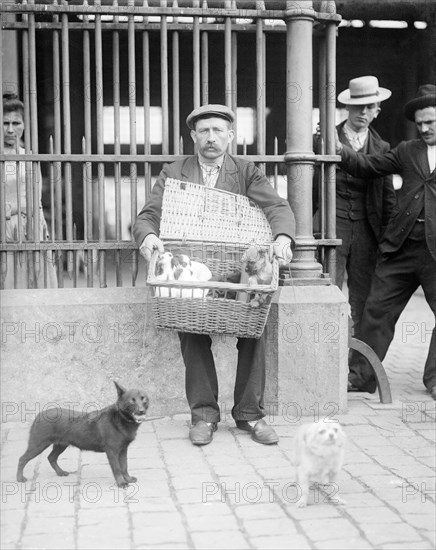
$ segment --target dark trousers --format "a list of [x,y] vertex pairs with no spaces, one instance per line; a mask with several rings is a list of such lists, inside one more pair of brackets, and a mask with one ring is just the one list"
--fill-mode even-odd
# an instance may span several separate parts
[[370,225],[366,219],[354,220],[337,217],[337,238],[342,239],[342,245],[336,249],[336,284],[341,290],[346,270],[348,277],[348,285],[349,301],[355,337],[360,339],[361,321],[366,300],[369,294],[373,275],[375,270],[377,255],[378,244]]
[[[426,299],[436,318],[436,261],[432,258],[425,240],[417,240],[407,239],[401,249],[396,252],[385,257],[381,257],[375,272],[371,289],[363,314],[361,326],[361,339],[373,348],[380,360],[384,359],[394,335],[395,326],[398,319],[415,290],[421,285]],[[357,388],[372,387],[375,391],[375,378],[373,370],[367,360],[357,352],[353,352],[350,364],[350,374],[349,379]],[[428,355],[424,370],[423,381],[428,390],[436,385],[436,332],[433,328]]]
[[[191,410],[191,416],[193,425],[200,420],[208,422],[220,422],[220,409],[218,403],[218,383],[214,360],[211,348],[212,339],[207,335],[184,333],[179,333],[182,355],[186,370],[185,386],[187,399]],[[258,339],[240,338],[237,340],[238,358],[234,391],[234,405],[232,409],[232,415],[235,420],[256,420],[265,416],[263,409],[263,399],[265,387],[265,354],[263,338]]]

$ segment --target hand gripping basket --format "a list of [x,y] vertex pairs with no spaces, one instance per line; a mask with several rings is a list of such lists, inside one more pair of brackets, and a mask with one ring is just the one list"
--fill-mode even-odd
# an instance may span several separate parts
[[[272,242],[271,228],[262,210],[243,196],[193,183],[167,178],[164,189],[160,230],[160,237],[166,249],[174,255],[185,254],[192,260],[200,261],[208,266],[215,280],[205,281],[163,281],[155,276],[158,252],[154,250],[148,272],[147,283],[152,289],[152,305],[157,328],[204,334],[224,334],[239,337],[260,338],[265,326],[272,296],[278,286],[278,261],[273,257],[273,276],[270,284],[249,286],[245,283],[225,282],[227,275],[241,269],[241,258],[248,247],[254,245],[265,249],[270,247]],[[260,307],[253,307],[250,303],[252,298],[262,296]]]

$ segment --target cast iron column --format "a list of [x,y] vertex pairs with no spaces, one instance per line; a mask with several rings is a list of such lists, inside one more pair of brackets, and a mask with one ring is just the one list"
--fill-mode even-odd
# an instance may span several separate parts
[[287,31],[287,107],[286,111],[287,127],[287,151],[285,155],[287,171],[288,198],[296,219],[296,249],[291,266],[293,278],[321,278],[322,266],[315,260],[316,242],[313,235],[312,202],[312,185],[314,166],[312,130],[313,85],[312,76],[313,69],[312,38],[313,23],[316,17],[313,7],[312,1],[299,2],[287,1],[286,19]]

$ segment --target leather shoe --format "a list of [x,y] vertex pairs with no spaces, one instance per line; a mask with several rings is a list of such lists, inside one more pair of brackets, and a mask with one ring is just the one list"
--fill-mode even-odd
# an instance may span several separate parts
[[208,445],[212,440],[213,436],[213,432],[217,430],[217,423],[208,423],[201,420],[191,427],[189,433],[189,437],[193,445]]
[[251,433],[251,438],[255,441],[259,443],[267,445],[274,444],[278,443],[279,439],[274,429],[270,426],[262,419],[258,420],[254,426],[251,426],[248,421],[236,420],[236,426],[240,429]]
[[433,399],[436,400],[436,385],[434,386],[432,386],[429,391],[430,394]]
[[376,392],[377,388],[377,383],[375,379],[371,379],[367,381],[360,385],[355,384],[349,377],[347,388],[347,392],[366,392],[372,394]]

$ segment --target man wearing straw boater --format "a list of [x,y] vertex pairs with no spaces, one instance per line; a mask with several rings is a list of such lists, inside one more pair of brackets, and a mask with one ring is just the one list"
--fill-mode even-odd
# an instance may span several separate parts
[[[133,230],[135,238],[145,259],[149,262],[154,249],[164,253],[164,246],[159,236],[162,200],[166,178],[172,178],[204,185],[246,196],[262,208],[271,227],[274,238],[274,251],[282,265],[290,262],[292,258],[292,245],[295,233],[295,223],[292,211],[287,201],[279,196],[271,186],[268,180],[252,162],[234,157],[227,153],[228,146],[234,138],[233,123],[235,119],[235,113],[225,105],[211,104],[194,109],[185,120],[196,148],[196,154],[164,166],[152,190],[149,200],[137,217]],[[211,442],[220,420],[220,411],[218,403],[218,382],[211,346],[212,341],[209,335],[180,332],[179,335],[182,355],[186,369],[186,393],[191,412],[190,440],[195,445],[205,445]],[[263,403],[265,384],[265,356],[263,339],[237,338],[238,357],[232,414],[238,428],[250,433],[253,440],[263,444],[273,444],[278,442],[277,433],[262,419],[265,415]]]
[[[369,292],[377,258],[378,241],[391,215],[396,202],[395,191],[392,182],[392,176],[367,178],[365,179],[353,177],[337,166],[336,173],[336,236],[343,242],[336,250],[336,284],[341,290],[346,272],[348,277],[348,294],[355,338],[360,338],[360,327],[363,311]],[[362,76],[349,81],[349,88],[338,94],[338,101],[346,106],[348,114],[347,119],[336,126],[340,142],[351,147],[354,151],[371,154],[386,153],[390,147],[372,127],[372,123],[378,116],[381,110],[381,103],[391,97],[391,91],[380,86],[376,76]]]

